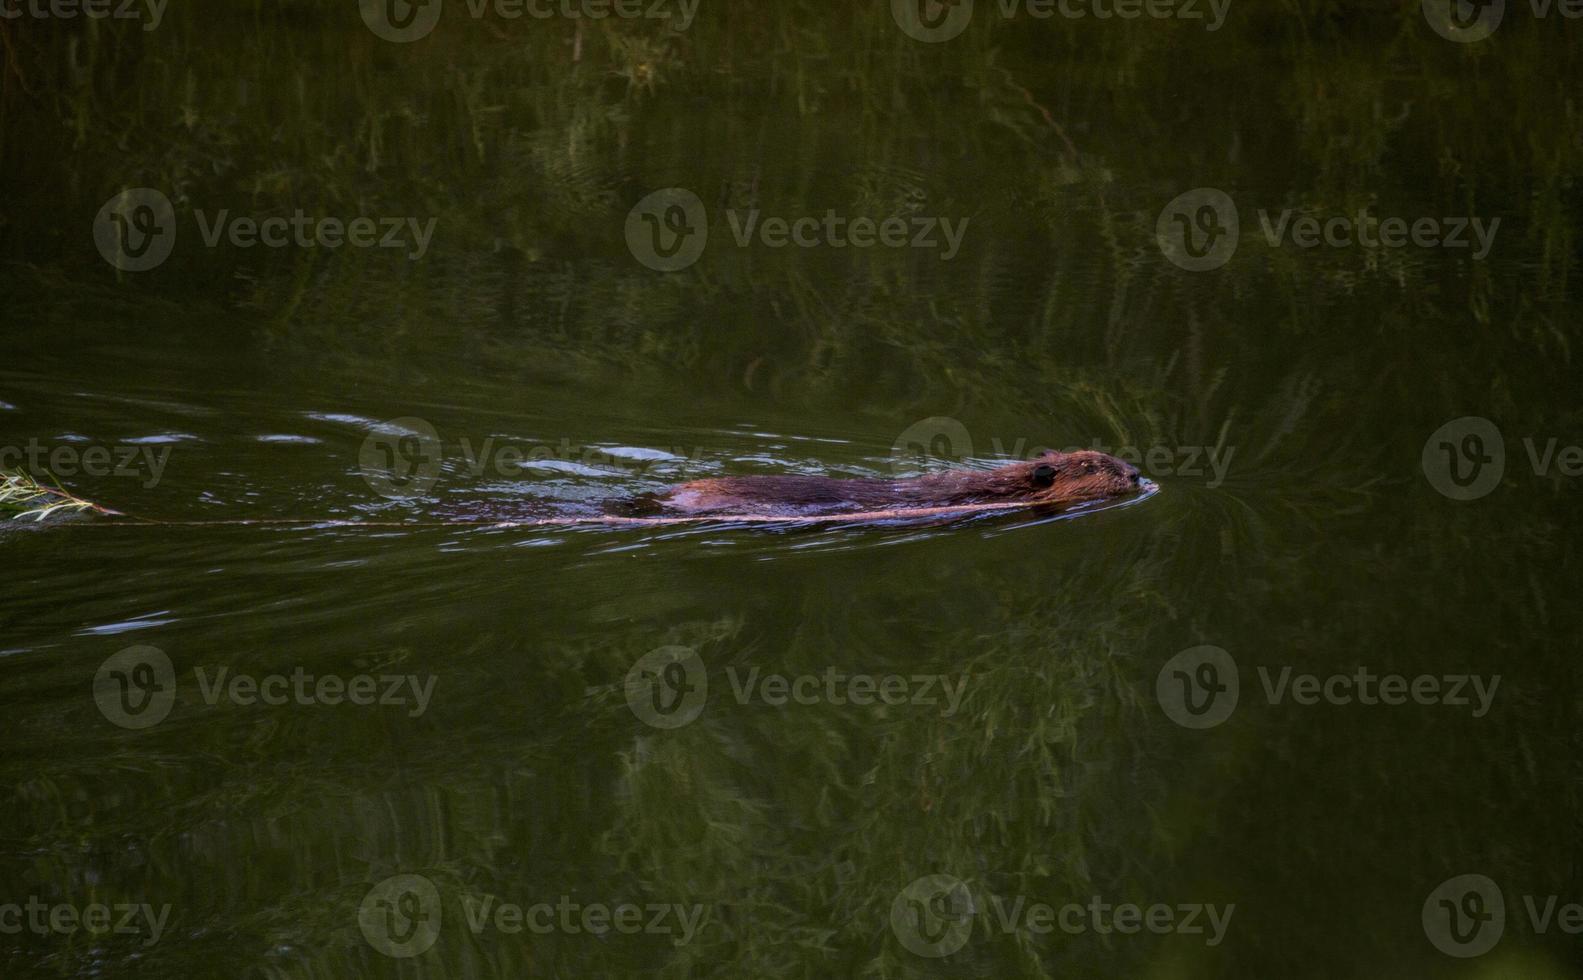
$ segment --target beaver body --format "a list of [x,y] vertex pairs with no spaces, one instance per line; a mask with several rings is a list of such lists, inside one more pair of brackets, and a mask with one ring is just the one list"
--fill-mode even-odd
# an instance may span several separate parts
[[954,470],[907,479],[838,479],[808,476],[752,476],[711,478],[678,485],[654,501],[661,513],[695,516],[763,516],[792,517],[923,510],[989,504],[1060,507],[1125,496],[1139,492],[1143,485],[1138,469],[1123,460],[1096,451],[1052,452],[990,470]]

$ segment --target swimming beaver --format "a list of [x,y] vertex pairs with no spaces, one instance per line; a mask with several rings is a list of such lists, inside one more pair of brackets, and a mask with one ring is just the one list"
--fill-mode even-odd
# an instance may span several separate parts
[[838,479],[808,476],[752,476],[711,478],[680,484],[651,502],[663,513],[694,515],[812,516],[848,513],[890,513],[979,504],[1062,506],[1129,495],[1142,490],[1140,472],[1128,462],[1100,452],[1083,450],[1070,453],[1048,451],[1034,458],[988,470],[959,469],[908,479]]

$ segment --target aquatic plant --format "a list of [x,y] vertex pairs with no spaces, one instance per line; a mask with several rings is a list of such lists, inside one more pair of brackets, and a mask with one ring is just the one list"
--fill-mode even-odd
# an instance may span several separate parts
[[0,519],[28,519],[39,522],[56,513],[75,513],[90,510],[102,513],[112,513],[104,508],[75,496],[62,489],[45,485],[28,473],[0,471]]

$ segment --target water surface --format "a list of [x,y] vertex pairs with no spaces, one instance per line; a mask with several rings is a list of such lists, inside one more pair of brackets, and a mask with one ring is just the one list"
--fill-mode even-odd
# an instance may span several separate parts
[[[914,41],[883,4],[701,7],[690,24],[474,18],[456,4],[421,42],[386,42],[342,5],[236,3],[169,11],[155,31],[115,21],[9,22],[1,154],[12,193],[0,211],[0,444],[91,501],[167,522],[304,519],[291,525],[149,527],[70,515],[0,527],[11,577],[0,603],[0,971],[6,976],[1574,976],[1580,948],[1560,909],[1583,900],[1578,864],[1577,482],[1562,454],[1583,439],[1575,393],[1580,159],[1576,25],[1510,4],[1495,36],[1461,45],[1436,35],[1417,4],[1232,8],[1218,31],[1184,21],[1006,18],[984,4],[950,42]],[[1163,493],[1079,518],[824,529],[389,527],[446,514],[593,513],[606,501],[716,474],[883,475],[1022,458],[1045,446],[1132,453]],[[435,220],[426,250],[206,245],[204,222],[309,215]],[[148,272],[113,268],[91,234],[102,204],[137,186],[166,194],[177,222],[171,255]],[[1182,268],[1155,235],[1172,200],[1203,187],[1234,200],[1241,240],[1218,268]],[[1489,246],[1302,244],[1293,221],[1359,214],[1495,227]],[[670,273],[649,267],[628,215],[654,191],[680,187],[704,206],[708,242],[695,262]],[[737,244],[746,217],[817,218],[904,218],[908,246]],[[126,930],[31,928],[28,909],[98,905],[141,907]],[[1472,500],[1459,483],[1499,451],[1504,474]],[[127,465],[82,472],[94,446]]]

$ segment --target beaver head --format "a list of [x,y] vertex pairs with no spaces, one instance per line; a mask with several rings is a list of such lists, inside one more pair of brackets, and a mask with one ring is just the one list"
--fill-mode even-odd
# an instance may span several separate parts
[[1098,451],[1086,450],[1063,453],[1050,450],[1028,460],[1002,468],[999,472],[1005,472],[1026,489],[1027,498],[1036,502],[1065,503],[1113,498],[1138,492],[1141,488],[1141,474],[1137,468],[1124,460]]

